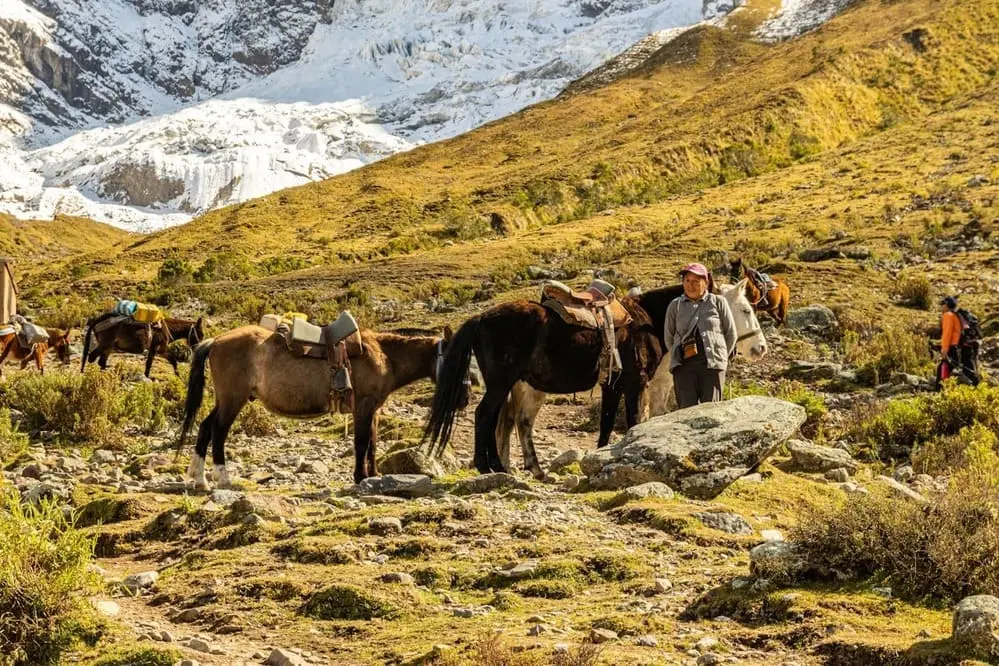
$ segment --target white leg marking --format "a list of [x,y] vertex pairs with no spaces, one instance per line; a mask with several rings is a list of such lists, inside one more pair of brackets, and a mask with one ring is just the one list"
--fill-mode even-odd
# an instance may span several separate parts
[[207,480],[205,474],[205,458],[195,453],[192,456],[187,473],[187,480],[194,485],[195,488],[203,490],[208,488]]
[[231,488],[231,481],[226,466],[224,465],[214,464],[214,476],[217,486],[221,488]]

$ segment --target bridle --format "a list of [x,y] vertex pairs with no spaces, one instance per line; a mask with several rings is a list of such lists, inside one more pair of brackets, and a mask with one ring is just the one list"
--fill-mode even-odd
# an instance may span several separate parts
[[190,326],[187,338],[188,345],[193,348],[196,345],[201,341],[196,329],[197,323],[195,323]]

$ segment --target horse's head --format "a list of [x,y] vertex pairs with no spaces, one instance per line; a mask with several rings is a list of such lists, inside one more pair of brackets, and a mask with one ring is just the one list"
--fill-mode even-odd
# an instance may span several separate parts
[[727,301],[735,322],[738,337],[737,352],[741,355],[753,361],[758,361],[767,353],[766,341],[761,327],[751,303],[746,295],[746,286],[749,281],[745,278],[733,285],[725,285],[721,287],[721,294]]
[[190,328],[187,337],[187,342],[192,349],[205,339],[203,325],[203,317],[199,317],[195,323]]
[[734,281],[739,281],[745,276],[745,268],[742,257],[729,261],[729,268],[730,278]]
[[56,353],[58,360],[64,365],[68,365],[71,361],[71,357],[70,338],[72,329],[67,329],[64,333],[53,338],[51,344]]

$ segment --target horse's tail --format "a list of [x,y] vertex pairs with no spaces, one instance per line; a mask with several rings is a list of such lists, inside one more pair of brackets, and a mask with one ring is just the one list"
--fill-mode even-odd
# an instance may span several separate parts
[[441,365],[429,419],[423,435],[424,443],[429,438],[428,452],[434,457],[440,457],[450,439],[456,414],[466,405],[468,388],[465,382],[469,369],[473,353],[473,346],[479,334],[480,317],[476,316],[465,322],[451,339]]
[[90,352],[91,342],[95,325],[110,318],[119,316],[112,312],[106,313],[95,318],[90,319],[87,321],[81,365],[81,373],[84,371],[88,360],[88,356]]
[[185,415],[178,443],[178,454],[189,433],[202,404],[205,384],[205,367],[209,353],[214,343],[214,339],[208,339],[196,347],[192,358],[188,384],[188,389],[185,406]]

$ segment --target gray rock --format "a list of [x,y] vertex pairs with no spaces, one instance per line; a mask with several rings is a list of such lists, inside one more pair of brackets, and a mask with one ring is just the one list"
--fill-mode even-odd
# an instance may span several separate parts
[[715,653],[707,653],[701,655],[697,658],[696,665],[699,666],[714,666],[721,663],[723,661],[721,656]]
[[182,659],[176,666],[201,666],[200,662],[196,660],[190,659]]
[[838,449],[818,445],[801,440],[789,440],[787,446],[792,458],[792,470],[810,473],[822,473],[839,468],[844,468],[854,474],[859,468],[858,463],[845,451]]
[[569,474],[559,482],[560,489],[566,492],[572,492],[578,488],[585,478],[579,475]]
[[556,473],[577,462],[581,462],[584,456],[583,451],[576,449],[570,449],[559,454],[549,465],[549,471]]
[[214,489],[210,496],[210,500],[220,507],[228,507],[246,496],[241,492],[227,489]]
[[639,636],[636,640],[636,645],[644,647],[658,647],[658,641],[655,636],[649,635]]
[[594,628],[590,630],[589,638],[589,642],[595,644],[600,644],[616,640],[619,638],[618,634],[612,630],[599,628]]
[[172,621],[176,623],[190,623],[199,620],[202,616],[202,611],[198,608],[190,608],[181,611],[172,618]]
[[413,585],[415,582],[413,576],[407,573],[401,572],[392,572],[384,574],[381,578],[382,582],[389,583],[393,583],[407,585]]
[[112,451],[104,449],[99,449],[94,451],[91,457],[92,462],[100,465],[104,465],[114,463],[117,459],[116,454]]
[[754,533],[753,529],[745,519],[737,514],[726,512],[701,512],[693,514],[698,520],[706,526],[713,529],[732,534],[750,535]]
[[838,321],[834,313],[828,307],[818,304],[815,304],[793,310],[788,314],[787,327],[793,330],[811,330],[819,332],[825,332],[838,326]]
[[363,480],[357,486],[358,495],[383,495],[412,498],[429,496],[433,491],[433,483],[429,476],[421,474],[389,474],[378,477],[371,477]]
[[458,469],[458,463],[450,453],[446,453],[439,459],[428,456],[420,447],[412,447],[388,453],[379,463],[378,468],[383,474],[418,474],[433,477],[445,476],[449,470]]
[[325,475],[329,474],[329,466],[325,463],[321,461],[304,461],[296,468],[296,473],[316,474]]
[[782,374],[786,377],[800,379],[834,379],[841,373],[843,369],[841,365],[833,362],[813,362],[798,360],[792,360],[789,365]]
[[120,607],[116,602],[109,600],[102,600],[93,602],[93,605],[96,610],[103,615],[110,617],[116,617],[120,612]]
[[63,470],[71,472],[81,470],[86,468],[86,462],[80,458],[69,456],[58,457],[56,461],[56,467]]
[[202,639],[197,638],[193,638],[188,641],[187,646],[191,649],[201,652],[206,653],[212,653],[212,649],[210,645]]
[[717,646],[719,642],[716,638],[710,636],[706,636],[697,641],[694,648],[701,652],[705,652]]
[[666,578],[656,578],[655,581],[655,588],[656,592],[661,594],[670,591],[673,587],[672,581]]
[[661,482],[650,482],[626,488],[615,495],[608,504],[608,507],[617,507],[625,504],[629,502],[636,501],[651,497],[667,499],[673,499],[675,495],[674,491],[667,485]]
[[924,496],[888,476],[880,475],[875,479],[885,486],[897,497],[910,500],[922,504],[928,504],[928,500]]
[[522,562],[509,565],[507,567],[497,570],[496,575],[513,580],[519,580],[531,577],[539,565],[539,561],[534,559],[529,559]]
[[257,514],[248,514],[241,520],[242,524],[253,527],[258,527],[264,525],[266,522],[264,518]]
[[287,650],[276,648],[271,651],[266,661],[267,666],[305,666],[305,661],[299,655]]
[[766,529],[761,531],[760,535],[764,542],[777,542],[784,541],[783,535],[779,530],[773,529]]
[[392,504],[405,504],[407,500],[405,498],[382,495],[363,495],[358,498],[360,503],[364,505],[373,506]]
[[791,582],[800,576],[807,568],[807,563],[796,544],[784,541],[775,541],[761,544],[753,548],[750,552],[750,571],[755,576],[780,582]]
[[581,463],[591,487],[598,489],[622,488],[658,480],[691,497],[709,500],[719,494],[734,481],[754,468],[767,458],[804,423],[806,417],[803,407],[773,398],[760,396],[747,396],[723,402],[707,403],[654,418],[634,427],[615,445],[589,453]]
[[150,588],[158,579],[159,575],[157,571],[148,571],[143,573],[128,575],[122,583],[125,588],[134,593]]
[[999,598],[989,595],[977,595],[965,598],[955,606],[952,623],[952,633],[954,641],[970,650],[978,656],[988,658],[999,657]]
[[38,482],[30,485],[22,490],[22,500],[27,503],[34,504],[38,504],[43,500],[56,500],[54,499],[67,500],[70,496],[70,490],[64,487],[47,482]]
[[831,247],[820,247],[818,248],[811,248],[803,250],[798,254],[799,259],[804,262],[817,262],[845,258],[845,254],[839,249]]
[[844,483],[850,480],[850,473],[845,467],[839,467],[834,469],[830,470],[825,473],[825,478],[833,482]]
[[508,473],[490,473],[459,481],[453,491],[455,495],[481,494],[504,488],[518,488],[529,491],[530,486]]
[[397,517],[375,517],[368,520],[368,525],[369,529],[373,534],[380,535],[385,535],[398,534],[402,532],[402,525],[401,520]]

